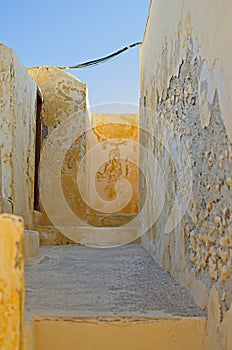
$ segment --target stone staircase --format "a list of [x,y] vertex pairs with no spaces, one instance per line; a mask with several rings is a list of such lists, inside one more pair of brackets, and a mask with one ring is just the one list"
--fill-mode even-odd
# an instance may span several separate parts
[[188,291],[173,280],[168,272],[164,271],[139,244],[131,244],[115,248],[107,249],[99,249],[74,245],[45,247],[40,247],[41,261],[36,264],[26,266],[25,276],[26,282],[25,321],[26,325],[25,338],[25,350],[106,350],[112,350],[116,349],[125,350],[186,350],[205,350],[206,314],[198,308]]

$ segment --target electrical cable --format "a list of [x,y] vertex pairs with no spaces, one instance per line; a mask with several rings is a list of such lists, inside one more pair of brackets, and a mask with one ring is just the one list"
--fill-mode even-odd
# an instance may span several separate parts
[[86,62],[80,64],[69,66],[57,66],[57,68],[64,69],[77,69],[91,67],[96,66],[100,64],[104,63],[111,60],[117,56],[121,55],[122,53],[135,47],[136,46],[140,45],[142,42],[136,42],[113,53],[104,57]]

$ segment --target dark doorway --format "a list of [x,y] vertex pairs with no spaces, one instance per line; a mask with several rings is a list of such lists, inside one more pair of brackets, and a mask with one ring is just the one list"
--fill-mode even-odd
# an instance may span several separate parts
[[42,106],[43,100],[41,91],[37,88],[37,102],[36,123],[36,128],[35,149],[35,166],[34,187],[34,210],[40,211],[39,196],[39,170],[40,162],[41,146],[42,138],[41,140],[42,122]]

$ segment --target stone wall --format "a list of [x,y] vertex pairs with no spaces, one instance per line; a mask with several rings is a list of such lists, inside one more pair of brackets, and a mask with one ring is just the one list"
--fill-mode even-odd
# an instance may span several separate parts
[[[81,197],[79,191],[77,184],[77,172],[79,164],[85,153],[86,143],[84,133],[78,136],[79,128],[85,129],[86,120],[86,109],[88,105],[87,92],[86,84],[81,82],[74,76],[56,67],[41,66],[43,67],[28,68],[29,73],[41,89],[43,96],[42,119],[42,143],[41,156],[42,156],[45,143],[54,136],[53,143],[54,149],[53,158],[60,162],[60,149],[66,147],[67,142],[69,142],[71,137],[73,138],[64,158],[62,162],[61,172],[55,175],[51,164],[48,164],[47,172],[44,178],[40,177],[40,185],[46,185],[51,198],[54,198],[51,209],[55,212],[59,212],[59,202],[56,201],[54,195],[58,190],[55,179],[57,175],[57,182],[61,178],[62,191],[66,201],[73,212],[79,218],[84,219],[86,212],[86,206]],[[49,219],[43,207],[42,203],[40,203],[40,212],[37,212],[36,219],[36,229],[40,232],[41,244],[61,244],[68,241],[54,226]],[[72,133],[68,132],[69,126],[76,132],[77,137],[73,137]],[[66,124],[71,116],[72,120],[71,125]],[[57,131],[56,135],[53,133]]]
[[28,229],[33,226],[34,192],[35,135],[36,121],[36,102],[37,86],[31,78],[12,50],[0,43],[0,113],[1,117],[0,124],[0,212],[14,213],[23,217],[25,221],[25,225]]
[[[43,67],[30,68],[27,70],[41,90],[43,95],[42,120],[42,139],[41,156],[43,160],[45,146],[51,144],[51,158],[47,163],[47,170],[40,171],[40,187],[46,186],[47,198],[40,202],[40,210],[36,214],[36,224],[35,229],[40,232],[40,240],[42,244],[62,244],[70,241],[64,236],[58,226],[63,227],[76,226],[79,231],[78,235],[82,236],[81,230],[88,224],[95,226],[119,226],[128,222],[137,214],[139,203],[138,187],[137,148],[138,135],[136,115],[90,115],[88,106],[87,87],[74,76],[55,67]],[[118,210],[110,212],[104,211],[104,209],[96,198],[98,194],[104,203],[109,203],[115,199],[115,183],[121,179],[126,179],[133,187],[133,193],[130,202]],[[120,160],[119,150],[122,146],[122,138],[134,141],[136,150],[130,148],[131,152],[128,159]],[[83,184],[84,192],[88,189],[87,197],[81,192],[77,177],[80,164],[83,175]],[[95,172],[95,165],[102,161],[104,150],[109,151],[101,167]],[[97,145],[101,147],[97,155],[91,155],[91,148]],[[66,219],[60,220],[68,203],[70,215],[66,215]],[[60,168],[56,174],[57,162],[63,162]],[[68,147],[70,137],[74,139]],[[58,185],[61,179],[62,190]],[[78,224],[75,217],[81,219]],[[92,188],[96,185],[97,192]]]
[[[139,206],[138,167],[138,116],[135,114],[91,114],[91,122],[93,129],[87,135],[87,165],[86,163],[88,178],[88,199],[90,206],[86,209],[89,216],[89,222],[98,226],[119,226],[128,222],[138,213]],[[133,186],[131,198],[127,198],[128,203],[124,206],[123,203],[119,204],[115,190],[116,182],[123,179],[128,181]],[[109,213],[104,207],[105,203],[110,203]],[[128,144],[131,139],[132,144]],[[127,154],[124,153],[127,148]]]
[[[148,188],[155,188],[153,199],[156,208],[162,209],[158,219],[143,237],[142,242],[161,266],[170,271],[173,277],[188,288],[202,308],[208,307],[208,349],[230,349],[232,345],[229,330],[231,326],[232,278],[232,242],[231,199],[232,178],[231,174],[232,156],[232,125],[231,120],[232,108],[231,99],[232,87],[231,83],[232,71],[230,63],[232,59],[232,50],[227,40],[232,34],[230,18],[232,13],[232,3],[225,0],[221,2],[214,0],[179,1],[157,0],[151,2],[149,16],[141,49],[141,104],[140,127],[147,131],[141,132],[141,143],[153,153],[159,167],[150,168],[147,157],[141,154],[140,165],[145,171]],[[163,189],[156,186],[163,176]],[[142,183],[141,195],[145,197],[146,192]],[[147,222],[151,222],[154,213],[150,213],[150,218]]]

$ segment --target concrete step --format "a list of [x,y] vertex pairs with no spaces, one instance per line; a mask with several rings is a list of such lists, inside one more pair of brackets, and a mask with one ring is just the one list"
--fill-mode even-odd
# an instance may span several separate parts
[[[173,280],[169,273],[162,269],[138,243],[109,249],[100,249],[74,245],[60,246],[41,246],[40,250],[43,257],[40,263],[36,265],[26,266],[26,301],[25,305],[26,321],[29,325],[33,323],[33,327],[28,326],[26,335],[28,345],[26,350],[65,349],[70,350],[74,349],[93,350],[131,349],[136,350],[164,349],[179,350],[191,349],[204,350],[204,344],[206,317],[205,313],[198,308],[188,291]],[[37,348],[32,348],[33,338]]]
[[30,264],[34,264],[40,262],[41,258],[39,247],[40,243],[39,242],[39,234],[37,231],[29,230],[24,230],[24,260],[26,265]]
[[[97,247],[105,247],[116,246],[133,242],[140,238],[140,230],[139,226],[134,226],[132,225],[128,227],[123,226],[113,227],[106,226],[102,227],[92,226],[58,226],[55,228],[52,226],[36,225],[36,229],[40,232],[40,240],[42,245],[52,245],[61,244],[65,242],[72,241],[80,244]],[[62,236],[60,232],[62,232],[64,236],[69,237],[61,239]]]
[[205,336],[206,322],[203,317],[199,318],[194,317],[184,318],[160,318],[154,319],[109,317],[93,318],[52,318],[36,317],[33,323],[27,326],[26,337],[25,350],[187,350],[205,350]]

